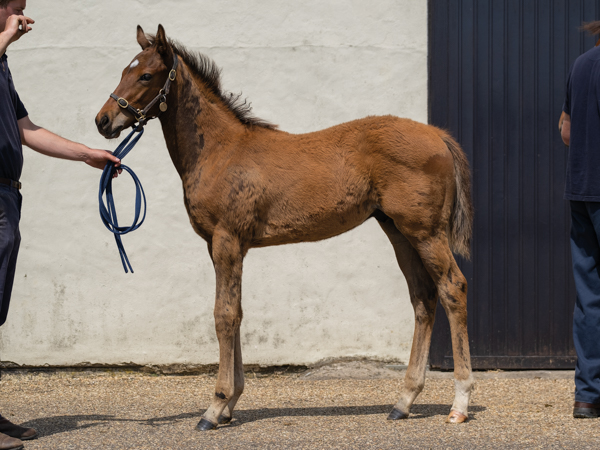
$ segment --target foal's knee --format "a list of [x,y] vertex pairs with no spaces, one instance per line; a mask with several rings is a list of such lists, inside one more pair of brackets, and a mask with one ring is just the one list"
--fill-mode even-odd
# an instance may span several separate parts
[[241,323],[242,317],[241,313],[234,311],[230,309],[228,310],[215,311],[214,315],[215,321],[215,325],[217,336],[229,336],[234,337],[236,332],[239,328]]

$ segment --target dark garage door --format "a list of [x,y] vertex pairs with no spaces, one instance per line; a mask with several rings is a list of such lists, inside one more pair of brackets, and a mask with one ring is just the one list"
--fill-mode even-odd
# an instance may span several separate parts
[[[577,56],[594,45],[595,40],[578,31],[582,21],[600,20],[600,0],[429,0],[429,122],[450,130],[466,151],[473,170],[473,198],[476,211],[472,261],[458,261],[469,282],[469,332],[473,367],[481,369],[573,368],[575,363],[571,323],[575,294],[570,268],[568,203],[563,200],[564,178],[567,152],[556,128],[563,104],[565,80],[570,66]],[[430,361],[432,368],[453,368],[448,321],[439,306],[434,332]]]

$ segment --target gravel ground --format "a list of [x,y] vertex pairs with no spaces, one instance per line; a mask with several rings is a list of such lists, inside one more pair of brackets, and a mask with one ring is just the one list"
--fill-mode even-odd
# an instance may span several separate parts
[[453,401],[453,381],[449,373],[430,372],[424,390],[416,401],[409,420],[387,422],[386,417],[398,397],[404,372],[387,368],[381,363],[351,362],[330,365],[296,374],[248,375],[244,394],[231,424],[210,432],[196,432],[194,428],[212,395],[215,378],[210,375],[188,376],[160,376],[120,371],[71,372],[67,371],[9,373],[4,375],[0,386],[1,411],[12,421],[37,428],[40,439],[24,443],[26,449],[280,449],[359,449],[433,448],[437,449],[504,448],[598,448],[600,444],[600,420],[572,419],[573,372],[489,372],[476,374],[477,381],[467,424],[453,425],[443,423]]

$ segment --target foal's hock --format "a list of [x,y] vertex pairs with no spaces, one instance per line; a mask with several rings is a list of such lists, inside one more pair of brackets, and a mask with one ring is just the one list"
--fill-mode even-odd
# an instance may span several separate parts
[[167,38],[160,24],[156,36],[146,36],[138,25],[137,38],[142,50],[124,70],[114,95],[127,101],[129,109],[110,98],[95,118],[100,134],[112,139],[139,120],[135,113],[160,95],[176,58],[180,62],[168,96],[145,112],[145,119],[159,116],[169,153],[182,181],[185,205],[193,228],[207,243],[216,274],[215,322],[220,349],[220,362],[214,397],[196,429],[207,430],[230,421],[245,384],[240,343],[242,262],[249,248],[325,239],[343,233],[374,217],[389,238],[409,288],[416,321],[410,359],[401,396],[387,419],[407,418],[412,404],[423,388],[435,310],[438,297],[450,320],[455,370],[455,398],[447,421],[465,422],[473,382],[467,335],[467,284],[451,252],[469,256],[472,219],[469,165],[461,148],[444,130],[393,116],[369,117],[308,134],[294,135],[278,130],[275,126],[252,116],[249,108],[221,90],[219,70],[205,55],[195,54]]

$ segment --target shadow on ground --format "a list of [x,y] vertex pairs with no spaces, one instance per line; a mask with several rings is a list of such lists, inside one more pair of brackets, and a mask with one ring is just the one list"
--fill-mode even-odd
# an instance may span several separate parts
[[[134,422],[141,425],[156,427],[172,424],[182,420],[195,418],[200,419],[202,412],[184,413],[177,415],[151,418],[142,420],[122,418],[108,415],[81,415],[57,416],[35,419],[19,425],[26,427],[33,427],[43,436],[47,436],[104,425],[113,422]],[[376,415],[380,414],[386,416],[392,409],[394,405],[373,405],[369,406],[318,407],[310,408],[269,408],[238,410],[234,412],[234,420],[226,427],[236,427],[247,423],[274,418],[295,417],[355,416]],[[451,405],[425,404],[415,404],[411,409],[411,414],[407,420],[422,419],[437,416],[446,416],[450,411]],[[476,420],[473,413],[485,411],[486,407],[474,405],[469,408],[469,420]]]
[[56,416],[36,419],[20,424],[21,426],[35,428],[41,436],[47,436],[104,425],[113,422],[132,422],[153,427],[175,423],[181,420],[193,418],[200,418],[202,413],[197,411],[196,413],[185,413],[177,415],[152,418],[143,420],[135,419],[120,418],[108,415],[82,415]]
[[[248,410],[241,410],[233,412],[235,420],[230,425],[231,427],[260,420],[285,417],[330,416],[355,416],[374,415],[381,414],[387,416],[392,410],[394,405],[388,405],[355,406],[337,407],[293,408],[268,408]],[[452,405],[426,404],[417,404],[412,406],[410,415],[408,419],[421,419],[436,416],[448,416]],[[469,420],[474,419],[473,413],[481,412],[487,409],[482,406],[473,405],[469,407]]]

